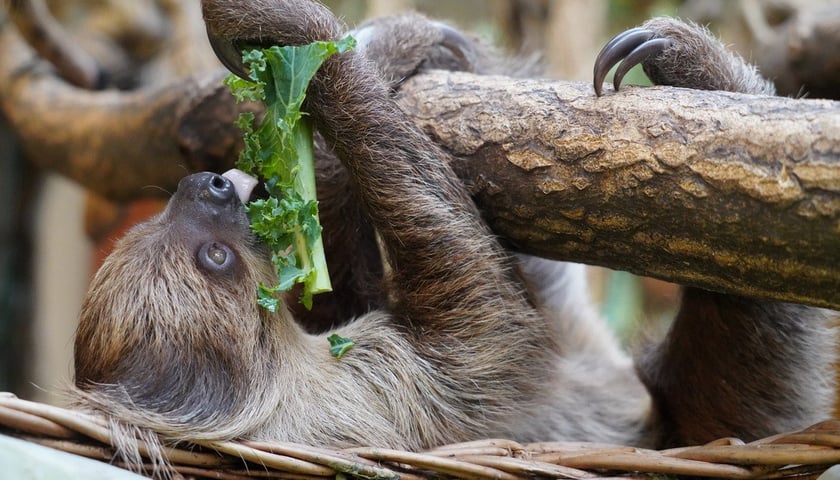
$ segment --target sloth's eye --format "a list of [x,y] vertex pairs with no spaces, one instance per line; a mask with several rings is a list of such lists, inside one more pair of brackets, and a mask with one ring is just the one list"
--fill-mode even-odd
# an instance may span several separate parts
[[217,247],[210,247],[208,251],[207,255],[210,260],[220,266],[226,262],[227,258],[227,253],[225,249]]
[[233,251],[227,246],[218,242],[207,242],[201,246],[198,252],[198,262],[200,266],[212,272],[218,272],[227,271],[233,265],[235,258]]

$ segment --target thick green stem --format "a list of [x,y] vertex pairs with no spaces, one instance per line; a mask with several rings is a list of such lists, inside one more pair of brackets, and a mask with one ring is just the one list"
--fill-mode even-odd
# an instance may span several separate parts
[[[317,202],[317,193],[315,181],[313,142],[313,129],[309,120],[304,117],[299,120],[293,132],[293,142],[298,154],[298,170],[296,179],[297,189],[306,202],[313,201]],[[310,267],[314,271],[309,291],[312,295],[332,290],[325,257],[322,236],[318,234],[309,252],[306,237],[299,225],[296,235],[296,251],[300,257],[303,270],[308,271]]]

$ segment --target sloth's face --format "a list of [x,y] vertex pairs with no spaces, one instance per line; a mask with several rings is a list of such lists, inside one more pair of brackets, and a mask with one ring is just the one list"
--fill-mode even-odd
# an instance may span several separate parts
[[119,241],[92,281],[82,309],[76,344],[77,382],[124,383],[148,365],[159,364],[161,352],[183,352],[201,347],[206,352],[215,343],[233,338],[239,330],[260,329],[267,316],[255,303],[259,283],[270,284],[277,281],[268,250],[251,232],[247,215],[233,183],[225,177],[210,173],[198,173],[184,178],[164,211],[157,216],[136,226]]
[[[171,199],[166,209],[157,220],[167,238],[166,243],[180,245],[192,258],[192,266],[202,275],[216,282],[239,281],[243,276],[245,251],[260,253],[261,247],[251,231],[235,182],[222,175],[204,172],[191,175],[182,179],[175,194]],[[251,189],[241,194],[246,201]]]

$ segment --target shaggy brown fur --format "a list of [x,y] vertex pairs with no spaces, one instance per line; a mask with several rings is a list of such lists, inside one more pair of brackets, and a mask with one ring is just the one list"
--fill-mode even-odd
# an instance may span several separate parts
[[[127,234],[94,279],[82,312],[76,343],[76,396],[83,407],[104,414],[115,423],[155,431],[172,440],[251,438],[337,446],[370,445],[417,450],[445,443],[499,436],[525,441],[563,439],[659,446],[666,442],[697,442],[728,434],[751,438],[820,420],[830,412],[832,336],[823,325],[827,312],[793,305],[762,303],[692,290],[668,340],[642,363],[642,375],[637,374],[589,303],[581,267],[509,254],[487,229],[465,189],[447,165],[446,155],[410,122],[391,99],[389,83],[413,73],[426,58],[445,58],[445,66],[478,65],[481,54],[446,30],[438,41],[417,41],[421,53],[389,70],[385,46],[372,23],[361,51],[330,58],[313,81],[305,107],[323,136],[322,162],[333,152],[343,163],[320,168],[333,183],[324,189],[326,247],[338,292],[319,307],[322,325],[350,320],[339,332],[357,343],[340,361],[330,356],[325,337],[306,333],[287,310],[273,315],[255,306],[254,289],[258,281],[272,281],[265,248],[254,241],[240,204],[225,178],[207,172],[185,178],[163,214]],[[292,45],[339,37],[345,30],[322,5],[304,0],[204,0],[203,8],[210,35],[228,42]],[[377,235],[389,267],[385,276],[377,245]],[[701,41],[716,42],[700,30]],[[409,24],[430,25],[418,17]]]
[[[299,323],[310,333],[324,332],[373,309],[383,306],[382,266],[375,231],[356,196],[349,174],[320,135],[316,135],[315,151],[317,180],[324,245],[329,263],[333,292],[315,296],[313,309],[306,309],[297,300],[300,291],[293,290],[288,297],[288,303]],[[537,76],[540,68],[534,58],[504,58],[493,47],[440,22],[433,21],[414,13],[369,20],[350,32],[358,42],[355,51],[374,61],[372,65],[391,88],[396,89],[403,80],[424,69],[464,70],[484,74],[504,73],[509,76]]]

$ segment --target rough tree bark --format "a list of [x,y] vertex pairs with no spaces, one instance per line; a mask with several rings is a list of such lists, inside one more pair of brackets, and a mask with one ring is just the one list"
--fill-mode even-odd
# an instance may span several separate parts
[[[593,263],[707,288],[840,308],[840,102],[799,100],[663,88],[631,89],[596,99],[590,85],[562,82],[526,81],[433,71],[408,81],[399,92],[401,105],[434,139],[452,152],[459,175],[471,186],[493,229],[521,250],[555,258]],[[232,122],[238,108],[219,82],[221,74],[192,77],[173,84],[126,93],[85,91],[71,87],[19,54],[24,47],[6,31],[0,39],[0,104],[31,159],[63,173],[107,197],[124,198],[158,193],[148,185],[172,192],[180,176],[194,169],[223,169],[232,163],[240,138]]]
[[840,308],[840,102],[813,101],[667,88],[631,88],[596,99],[589,85],[561,82],[550,83],[437,72],[409,80],[403,87],[400,102],[426,132],[455,155],[456,172],[469,183],[492,228],[522,250],[549,257],[602,265],[706,288]]

